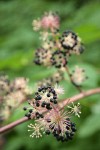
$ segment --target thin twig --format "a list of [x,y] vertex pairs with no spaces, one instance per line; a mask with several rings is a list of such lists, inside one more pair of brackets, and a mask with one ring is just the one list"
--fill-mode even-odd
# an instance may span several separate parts
[[[97,89],[92,89],[84,92],[76,95],[72,97],[62,101],[62,102],[59,103],[60,108],[62,109],[63,108],[68,104],[76,101],[88,96],[93,95],[99,93],[100,93],[100,88],[95,88]],[[9,124],[5,126],[0,128],[0,133],[4,133],[4,132],[8,131],[13,128],[20,124],[21,124],[31,119],[27,118],[29,117],[24,117],[20,119]]]
[[0,128],[0,133],[4,133],[4,132],[8,131],[13,128],[20,124],[21,124],[31,119],[27,118],[29,117],[24,117],[11,123],[5,126]]

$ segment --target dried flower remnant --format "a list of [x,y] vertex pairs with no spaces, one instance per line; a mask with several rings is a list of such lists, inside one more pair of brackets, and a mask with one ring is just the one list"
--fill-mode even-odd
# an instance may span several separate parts
[[5,76],[1,76],[0,79],[0,96],[1,94],[0,101],[0,120],[2,121],[8,119],[11,114],[14,110],[15,109],[24,101],[28,98],[26,97],[32,94],[32,92],[30,88],[29,90],[28,84],[28,80],[22,77],[16,78],[15,79],[15,80],[10,81],[8,77],[4,75]]
[[41,24],[44,29],[51,29],[52,32],[54,29],[58,29],[59,27],[59,17],[57,16],[58,15],[51,12],[48,13],[45,13],[45,14],[41,20]]
[[11,86],[14,87],[15,90],[23,90],[27,91],[27,89],[28,79],[22,77],[18,77],[17,79],[16,77],[14,81],[13,81]]
[[11,114],[11,108],[6,105],[5,105],[1,107],[0,110],[0,123],[1,123],[5,120],[7,120]]
[[60,86],[56,84],[54,87],[55,90],[58,95],[63,94],[64,94],[64,88],[63,88]]
[[17,77],[19,78],[14,78],[16,79],[12,81],[10,86],[11,92],[4,98],[8,99],[6,100],[7,104],[8,105],[12,107],[13,108],[19,107],[17,106],[20,104],[28,98],[26,97],[32,93],[31,89],[29,89],[28,84],[28,79],[27,79],[23,77]]
[[76,65],[75,69],[71,75],[71,77],[73,84],[75,84],[77,86],[81,86],[81,85],[87,78],[85,74],[85,70],[84,69],[77,66]]
[[80,105],[80,103],[79,103],[76,105],[75,106],[73,102],[72,105],[73,106],[66,106],[71,109],[71,112],[75,114],[75,116],[81,117],[80,116],[81,112],[80,108],[81,110]]
[[7,106],[11,107],[13,109],[18,107],[20,103],[21,104],[26,98],[24,93],[21,92],[23,91],[15,91],[9,94],[5,97]]
[[[29,136],[33,138],[35,137],[38,138],[42,137],[43,130],[44,130],[42,126],[41,128],[41,125],[35,123],[34,125],[32,124],[28,125],[28,129],[29,127],[28,132],[32,131],[31,132],[33,133]],[[42,133],[41,134],[41,132],[42,132]]]
[[35,20],[33,20],[32,25],[33,25],[33,29],[36,31],[41,30],[39,29],[43,29],[48,30],[49,28],[52,32],[56,31],[54,30],[59,28],[59,18],[57,14],[56,13],[48,12],[50,13],[45,13],[43,17],[39,19]]

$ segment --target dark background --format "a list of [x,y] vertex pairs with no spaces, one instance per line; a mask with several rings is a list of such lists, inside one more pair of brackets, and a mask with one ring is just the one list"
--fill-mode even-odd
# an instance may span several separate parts
[[[39,34],[34,32],[32,29],[32,20],[37,18],[41,16],[45,11],[58,11],[61,18],[61,32],[67,29],[70,29],[77,33],[82,39],[85,44],[85,52],[80,56],[74,56],[70,59],[69,66],[72,70],[75,64],[84,67],[89,78],[84,84],[84,89],[94,88],[100,86],[100,69],[99,71],[100,63],[100,1],[98,0],[44,0],[0,0],[0,71],[4,71],[12,79],[19,76],[23,76],[30,79],[30,86],[35,89],[36,82],[46,77],[54,72],[54,68],[38,67],[32,63],[34,57],[34,53],[35,49],[39,46]],[[56,141],[52,136],[45,137],[38,139],[33,139],[29,137],[29,133],[27,131],[27,125],[29,122],[21,125],[17,127],[7,134],[5,134],[3,140],[5,143],[2,148],[4,150],[45,150],[43,149],[54,150],[99,150],[100,148],[100,96],[98,95],[81,100],[82,110],[82,114],[80,119],[74,119],[77,125],[77,133],[72,141],[65,143],[61,143]],[[21,105],[5,123],[6,124],[24,116],[24,113]],[[64,86],[67,92],[64,96],[68,97],[78,92],[68,83],[63,81],[61,84]]]

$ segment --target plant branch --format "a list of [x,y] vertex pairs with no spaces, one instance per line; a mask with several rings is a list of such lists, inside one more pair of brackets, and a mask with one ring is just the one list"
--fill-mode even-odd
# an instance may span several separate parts
[[20,119],[9,124],[5,126],[0,128],[0,133],[4,133],[4,132],[8,131],[13,128],[20,124],[21,124],[31,119],[27,118],[29,117],[24,117]]
[[[68,104],[76,101],[86,97],[89,96],[99,93],[100,93],[100,88],[96,88],[94,89],[90,89],[92,90],[85,91],[72,97],[65,100],[62,101],[64,102],[60,102],[59,105],[61,109],[63,108]],[[20,119],[9,124],[5,126],[0,128],[0,133],[4,133],[4,132],[8,131],[13,128],[20,124],[21,124],[31,119],[27,118],[29,117],[24,117]],[[34,116],[33,117],[34,119]]]
[[65,107],[67,104],[77,101],[81,99],[95,94],[100,93],[100,88],[96,88],[94,89],[90,89],[92,90],[85,91],[72,97],[62,101],[62,102],[59,103],[59,105],[61,109]]

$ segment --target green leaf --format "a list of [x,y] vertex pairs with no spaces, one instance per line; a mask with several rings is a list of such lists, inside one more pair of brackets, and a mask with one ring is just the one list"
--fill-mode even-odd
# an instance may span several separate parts
[[92,135],[96,132],[100,130],[100,114],[96,114],[98,115],[92,115],[86,118],[86,119],[80,128],[79,133],[79,137],[83,137],[81,138],[85,137],[84,138],[88,137]]

